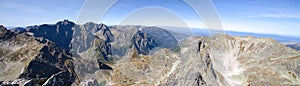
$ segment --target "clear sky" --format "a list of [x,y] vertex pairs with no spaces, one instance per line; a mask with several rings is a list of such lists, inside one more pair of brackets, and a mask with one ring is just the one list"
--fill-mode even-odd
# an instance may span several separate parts
[[[300,0],[212,0],[219,14],[222,23],[225,30],[244,31],[248,32],[269,33],[283,35],[296,36],[300,37]],[[7,26],[24,26],[48,23],[52,24],[62,20],[67,19],[75,22],[82,6],[86,0],[0,0],[0,24]],[[113,6],[108,12],[101,21],[97,22],[98,23],[102,22],[109,25],[120,24],[130,14],[136,14],[130,17],[135,17],[139,19],[145,19],[145,21],[149,20],[149,21],[157,19],[157,23],[161,23],[167,21],[173,21],[172,19],[168,20],[169,16],[165,17],[162,14],[172,13],[175,14],[185,22],[189,27],[193,27],[202,28],[204,27],[201,20],[192,9],[191,7],[190,7],[182,1],[178,0],[121,0]],[[165,12],[160,12],[152,11],[145,8],[152,7],[161,8],[165,9]],[[139,24],[148,23],[146,22],[129,22],[123,24],[132,24],[134,23]],[[170,25],[164,23],[161,25],[168,26],[181,26],[179,25],[172,25],[173,23],[169,23]],[[144,12],[144,15],[138,14],[138,12],[142,13]],[[157,17],[151,17],[151,15],[159,16]],[[148,12],[140,10],[148,10]]]

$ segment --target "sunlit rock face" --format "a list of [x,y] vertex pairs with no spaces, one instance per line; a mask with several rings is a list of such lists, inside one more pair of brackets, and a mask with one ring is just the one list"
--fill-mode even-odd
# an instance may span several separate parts
[[212,59],[213,67],[217,71],[223,76],[225,84],[230,85],[299,85],[299,65],[300,55],[298,51],[294,50],[283,45],[271,39],[263,38],[238,37],[233,37],[226,35],[217,35],[206,39],[208,44],[210,45],[209,52]]
[[[87,86],[93,86],[97,85],[104,86],[109,86],[113,85],[120,86],[134,85],[155,86],[159,85],[192,86],[225,86],[266,85],[276,86],[277,85],[299,85],[299,81],[300,69],[299,65],[300,55],[299,51],[295,50],[268,38],[259,38],[231,36],[222,34],[204,37],[187,35],[169,31],[163,28],[152,26],[136,26],[132,25],[122,26],[107,26],[103,24],[98,24],[90,22],[82,25],[78,25],[65,19],[55,24],[48,24],[32,26],[22,29],[8,30],[4,27],[0,25],[0,85],[24,85],[31,86],[40,85]],[[180,41],[176,39],[180,36]]]

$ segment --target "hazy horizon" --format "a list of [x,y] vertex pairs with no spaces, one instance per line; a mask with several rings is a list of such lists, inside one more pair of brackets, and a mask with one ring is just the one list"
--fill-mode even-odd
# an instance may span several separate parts
[[[296,0],[267,0],[263,1],[255,0],[248,1],[230,0],[231,1],[212,0],[213,3],[220,17],[224,30],[247,32],[257,33],[272,34],[291,36],[300,36],[298,27],[300,27],[300,16],[299,2]],[[158,24],[156,26],[172,26],[181,27],[179,26],[194,28],[207,28],[203,24],[201,18],[194,12],[192,8],[180,0],[166,0],[162,1],[158,0],[153,0],[149,1],[145,0],[133,0],[129,1],[121,0],[113,6],[106,14],[102,20],[94,23],[103,23],[109,25],[119,25],[124,19],[124,18],[130,14],[136,14],[135,19],[141,19],[149,22],[138,22],[141,20],[133,20],[127,21],[123,24],[145,25]],[[1,21],[0,19],[1,24],[10,27],[29,26],[33,25],[48,24],[53,24],[64,19],[67,19],[71,21],[76,22],[82,7],[86,1],[84,0],[71,1],[63,0],[44,0],[46,1],[34,0],[27,1],[17,0],[12,1],[10,0],[2,0],[0,4],[0,9],[4,13],[0,14]],[[151,11],[151,9],[140,9],[142,8],[146,8],[153,7],[159,8],[166,9],[164,14],[170,13],[167,15],[160,15],[160,13],[151,13],[157,11],[155,10]],[[178,22],[173,23],[169,16],[174,14],[186,23],[182,25],[177,24]],[[143,13],[141,15],[137,13]],[[164,18],[166,19],[159,19]]]
[[[253,34],[260,35],[268,35],[277,36],[284,37],[293,38],[300,39],[300,37],[291,35],[283,35],[270,33],[266,33],[252,32],[241,31],[227,30],[225,28],[224,33],[225,34],[240,36],[244,36],[245,34],[240,35],[232,34],[231,34],[232,32],[241,33]],[[165,26],[149,25],[143,25],[125,24],[121,25],[123,24],[119,24],[117,25],[124,26],[140,26],[153,27],[151,26],[166,28],[184,29],[189,29],[193,31],[196,31],[197,29],[200,30],[207,30],[207,28],[191,27],[187,27],[171,26]],[[31,25],[25,26],[7,26],[3,25],[8,29],[11,29],[20,27],[21,28],[25,28],[29,26],[32,26],[46,24],[56,24],[57,22],[67,20],[75,23],[74,21],[66,19],[62,20],[61,20],[51,23],[44,23]],[[116,26],[114,25],[113,25],[102,23],[108,26]],[[252,36],[254,35],[250,35],[248,36]],[[90,22],[85,22],[88,23]],[[99,24],[101,23],[96,23]],[[253,36],[256,37],[258,36]],[[93,23],[95,23],[94,21]],[[299,42],[300,44],[300,41]]]

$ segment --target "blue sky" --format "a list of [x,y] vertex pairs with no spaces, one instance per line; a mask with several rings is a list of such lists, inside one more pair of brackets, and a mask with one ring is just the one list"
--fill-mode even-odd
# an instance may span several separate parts
[[[212,1],[218,12],[222,23],[225,30],[229,30],[249,32],[266,33],[276,34],[283,35],[296,36],[300,37],[300,8],[300,0],[212,0]],[[21,26],[34,25],[46,23],[55,23],[64,19],[67,19],[75,22],[77,19],[77,17],[81,10],[81,8],[84,4],[85,0],[0,0],[0,24],[7,26]],[[128,15],[133,14],[138,14],[138,12],[144,12],[148,14],[140,15],[130,16],[139,19],[145,19],[144,21],[150,20],[149,21],[157,19],[157,23],[161,23],[167,21],[175,21],[171,17],[164,15],[159,15],[161,14],[172,13],[176,15],[180,18],[190,27],[204,28],[205,27],[201,21],[201,18],[186,4],[182,1],[178,0],[121,0],[113,6],[107,13],[101,21],[99,20],[97,23],[101,22],[109,25],[120,24]],[[165,9],[165,12],[149,13],[140,10],[148,10],[140,8],[151,7],[161,8]],[[130,22],[123,24],[130,24],[134,23],[139,24],[146,23],[144,22]],[[172,25],[173,23],[167,23],[161,25],[176,26],[181,26],[179,25]],[[151,15],[159,16],[158,17],[152,17]],[[169,20],[164,18],[169,18]]]
[[2,24],[6,26],[23,26],[40,24],[47,23],[55,23],[60,20],[66,19],[73,20],[75,21],[78,13],[80,10],[81,6],[84,2],[84,0],[77,0],[74,2],[75,0],[1,0],[0,3],[0,12],[1,10],[0,17],[0,24]]

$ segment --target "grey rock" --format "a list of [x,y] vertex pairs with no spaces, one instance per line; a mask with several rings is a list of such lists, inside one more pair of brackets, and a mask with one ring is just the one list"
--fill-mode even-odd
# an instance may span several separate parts
[[76,24],[67,20],[63,20],[65,21],[61,21],[53,25],[44,24],[42,25],[36,26],[32,26],[26,27],[27,31],[33,33],[35,37],[42,37],[43,39],[47,39],[53,42],[55,42],[56,45],[64,49],[69,50],[71,46],[70,46],[73,34],[73,32],[72,27]]
[[18,33],[22,33],[26,32],[26,29],[21,27],[18,27],[10,29],[11,32]]
[[135,49],[137,49],[137,50],[139,54],[143,54],[145,55],[149,54],[149,51],[155,47],[159,45],[154,41],[154,40],[153,38],[144,33],[139,30],[133,35],[133,36],[131,41]]
[[6,34],[7,30],[4,26],[0,25],[0,37],[4,36]]

